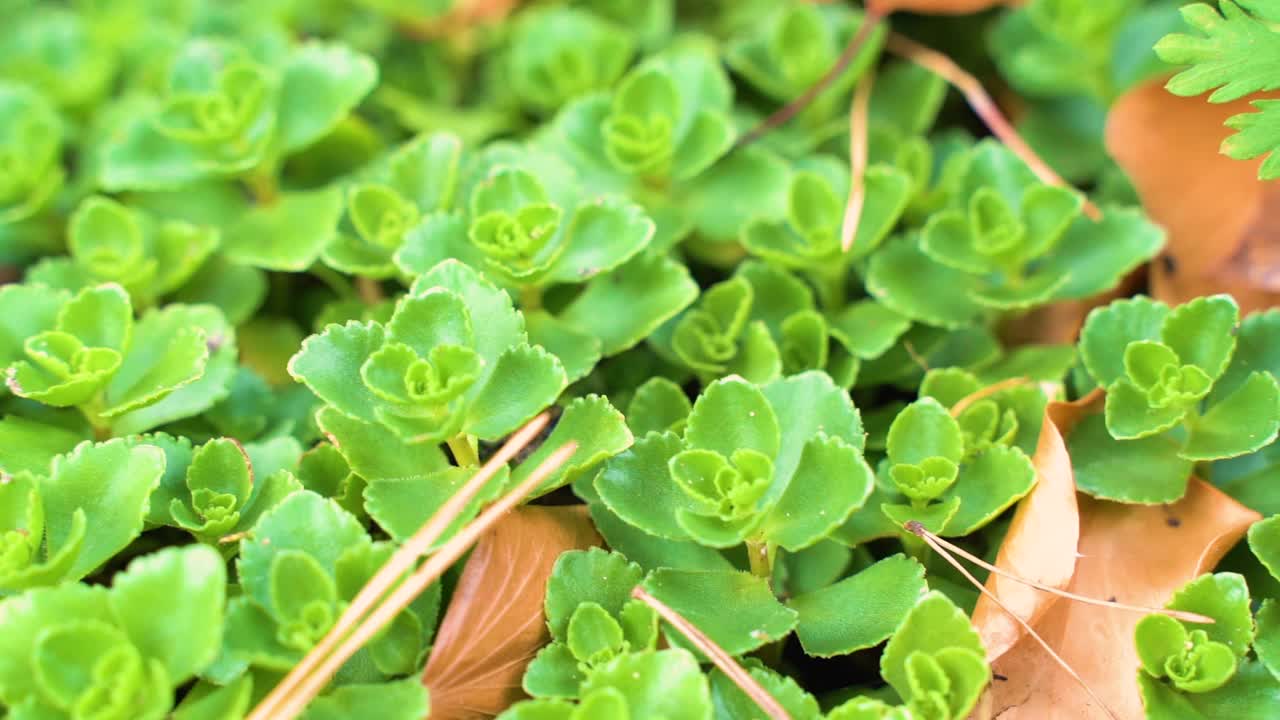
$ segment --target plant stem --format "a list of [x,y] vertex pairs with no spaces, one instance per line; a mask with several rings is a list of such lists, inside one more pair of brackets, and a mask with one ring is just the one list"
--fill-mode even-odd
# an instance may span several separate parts
[[847,276],[845,274],[846,266],[842,263],[833,273],[822,267],[809,270],[809,276],[817,292],[819,301],[823,309],[829,312],[839,311],[845,304],[847,294],[846,289]]
[[321,281],[343,300],[358,296],[357,290],[346,277],[324,264],[317,262],[308,270],[312,275]]
[[478,454],[474,445],[469,437],[464,434],[459,434],[447,440],[447,444],[451,451],[459,467],[464,467],[478,465],[480,464]]
[[363,276],[358,276],[355,282],[355,291],[364,303],[371,306],[376,305],[385,299],[382,287],[377,280]]
[[534,285],[527,285],[521,287],[519,291],[519,302],[521,310],[525,313],[541,309],[543,297],[542,288]]
[[747,541],[747,552],[751,571],[753,575],[762,578],[772,586],[773,567],[776,556],[776,545],[767,542],[753,541]]
[[268,166],[260,166],[243,177],[243,181],[257,205],[270,205],[275,203],[279,196],[279,187],[275,175]]

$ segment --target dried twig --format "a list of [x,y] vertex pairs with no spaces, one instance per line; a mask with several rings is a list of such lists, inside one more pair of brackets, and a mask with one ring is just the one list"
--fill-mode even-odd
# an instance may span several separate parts
[[874,83],[874,72],[868,72],[859,80],[850,109],[850,154],[851,172],[850,189],[842,225],[841,244],[843,252],[848,252],[854,243],[865,200],[865,174],[868,162],[868,120],[871,91]]
[[850,65],[874,30],[879,26],[885,15],[885,11],[876,7],[871,7],[866,10],[861,24],[831,68],[811,86],[800,95],[767,117],[738,139],[734,148],[740,148],[750,144],[774,129],[786,123],[806,107],[832,83]]
[[520,486],[488,508],[475,522],[460,531],[379,605],[380,601],[431,547],[493,476],[533,440],[548,422],[549,418],[544,412],[514,434],[474,476],[432,516],[418,532],[401,546],[365,586],[326,635],[252,712],[248,720],[289,720],[302,710],[343,662],[406,606],[458,557],[488,528],[568,459],[575,449],[572,443],[561,448],[546,459]]
[[790,720],[790,716],[777,700],[758,683],[723,649],[676,611],[648,593],[642,587],[638,586],[632,590],[632,596],[648,604],[668,623],[677,629],[696,647],[705,655],[773,720]]
[[[918,43],[904,36],[890,32],[886,44],[888,50],[937,74],[962,93],[967,102],[992,133],[1024,161],[1038,178],[1047,184],[1068,187],[1067,183],[1043,161],[1021,137],[999,109],[995,102],[975,77],[962,69],[948,56]],[[1084,205],[1084,211],[1091,219],[1098,220],[1102,216],[1096,205],[1086,199]]]

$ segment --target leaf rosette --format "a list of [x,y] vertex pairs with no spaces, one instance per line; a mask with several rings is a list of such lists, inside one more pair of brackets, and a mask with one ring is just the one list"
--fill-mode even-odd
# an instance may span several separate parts
[[1081,333],[1080,356],[1092,380],[1107,390],[1104,415],[1086,417],[1068,439],[1080,489],[1100,497],[1130,502],[1170,502],[1182,496],[1194,462],[1222,460],[1249,454],[1272,443],[1280,428],[1275,409],[1280,403],[1280,387],[1271,371],[1270,352],[1264,339],[1270,330],[1266,316],[1256,316],[1240,325],[1238,307],[1229,295],[1203,297],[1174,308],[1141,296],[1115,302],[1091,312]]
[[465,264],[447,260],[417,279],[412,290],[398,302],[387,324],[372,322],[333,325],[306,340],[289,364],[290,374],[332,407],[353,419],[386,427],[406,441],[440,443],[461,433],[493,441],[512,431],[555,400],[568,381],[560,361],[539,346],[529,344],[522,316],[513,308],[509,297]]
[[672,432],[650,433],[625,452],[609,460],[594,485],[605,504],[624,521],[648,533],[673,540],[690,540],[716,548],[734,547],[745,542],[799,550],[818,542],[864,503],[872,488],[872,473],[860,455],[864,440],[859,415],[845,394],[822,372],[810,371],[757,388],[736,375],[712,382],[693,405],[682,436]]

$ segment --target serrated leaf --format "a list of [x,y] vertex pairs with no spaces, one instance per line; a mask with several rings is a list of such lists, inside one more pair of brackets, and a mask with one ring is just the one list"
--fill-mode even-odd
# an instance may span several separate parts
[[597,338],[565,323],[545,311],[539,310],[524,313],[530,343],[542,347],[550,352],[560,360],[569,383],[575,382],[586,376],[594,368],[601,358],[601,345]]
[[964,456],[964,442],[959,425],[946,409],[934,399],[926,397],[913,403],[899,413],[890,428],[887,441],[888,455],[892,463],[918,464],[928,458],[939,457],[957,462]]
[[304,341],[300,349],[291,359],[288,367],[290,375],[297,381],[305,383],[317,396],[343,413],[367,423],[378,423],[372,409],[380,402],[361,379],[360,368],[383,343],[385,336],[381,325],[374,323],[351,323],[343,326],[330,325],[320,334],[311,336]]
[[[372,479],[364,491],[365,508],[374,521],[396,540],[404,542],[420,529],[476,472],[474,467],[447,467],[436,471],[396,478]],[[445,542],[464,525],[472,520],[485,504],[494,500],[508,482],[509,474],[504,467],[493,477],[447,528],[435,545]]]
[[[612,688],[629,709],[630,717],[661,717],[673,720],[698,720],[711,716],[711,702],[706,677],[702,674],[694,657],[686,651],[674,649],[652,652],[623,655],[590,675],[582,687],[583,698]],[[589,717],[597,713],[585,713]]]
[[[762,667],[751,666],[746,670],[753,680],[780,704],[792,720],[819,720],[823,717],[816,699],[802,688],[795,679]],[[718,668],[711,673],[712,700],[716,711],[715,717],[725,720],[756,720],[761,717],[762,710],[755,700],[749,697]]]
[[1209,297],[1198,298],[1175,308],[1166,319],[1161,330],[1161,340],[1174,350],[1183,363],[1193,364],[1201,369],[1212,379],[1218,378],[1225,370],[1235,349],[1235,329],[1239,319],[1239,310],[1234,300],[1228,295],[1217,295]]
[[1036,482],[1036,471],[1029,458],[1017,447],[992,446],[961,467],[960,476],[944,499],[957,498],[961,501],[959,510],[945,526],[945,535],[956,537],[970,534],[988,523],[1031,491]]
[[670,379],[662,377],[654,377],[647,380],[637,387],[626,409],[625,418],[632,432],[638,436],[643,436],[651,432],[670,432],[682,433],[689,414],[692,409],[692,404],[682,388]]
[[1224,459],[1250,453],[1272,442],[1280,429],[1280,388],[1274,376],[1266,372],[1254,372],[1236,390],[1213,406],[1203,415],[1189,420],[1187,424],[1190,432],[1180,456],[1188,460],[1201,461]]
[[1243,576],[1233,573],[1215,573],[1202,576],[1185,585],[1172,595],[1166,607],[1200,614],[1213,618],[1215,623],[1208,625],[1195,625],[1192,629],[1203,630],[1211,640],[1227,645],[1239,656],[1244,657],[1252,643],[1255,631],[1250,608],[1250,594]]
[[[980,658],[985,655],[981,640],[963,612],[939,591],[932,591],[922,597],[910,611],[890,639],[881,658],[881,675],[904,698],[913,695],[908,679],[907,660],[912,653],[919,652],[933,654],[952,648],[976,653]],[[965,715],[970,708],[965,708],[959,715]]]
[[312,701],[301,716],[305,720],[343,720],[354,717],[376,717],[388,720],[416,720],[428,716],[430,706],[428,690],[413,677],[403,680],[377,684],[355,684],[342,686]]
[[328,45],[312,42],[291,53],[283,69],[280,92],[278,126],[280,144],[286,152],[295,151],[315,141],[330,130],[361,101],[377,82],[378,68],[372,59],[340,45]]
[[224,250],[227,257],[239,263],[269,270],[299,272],[307,269],[318,259],[321,252],[333,239],[345,206],[343,194],[338,187],[316,190],[285,193],[273,204],[254,207],[243,214],[225,231]]
[[589,395],[572,400],[564,409],[550,435],[535,452],[526,457],[512,475],[512,481],[517,483],[524,479],[548,456],[567,442],[577,442],[576,450],[563,465],[548,477],[544,484],[535,490],[535,495],[541,495],[590,475],[605,461],[630,447],[633,442],[633,437],[620,413],[602,396]]
[[637,344],[665,322],[690,305],[698,297],[698,288],[683,265],[660,254],[642,253],[627,263],[589,282],[583,292],[560,313],[560,320],[599,338],[604,356],[612,356]]
[[871,257],[866,279],[868,291],[885,306],[906,317],[944,328],[957,328],[968,324],[981,315],[984,309],[970,296],[975,286],[970,275],[935,262],[922,252],[914,240],[907,238],[900,238],[888,242]]
[[[787,605],[798,613],[797,635],[806,653],[819,657],[828,657],[852,653],[878,644],[890,636],[920,599],[926,588],[923,567],[913,559],[900,554],[884,559],[852,576],[831,585],[791,599]],[[848,611],[851,607],[859,608],[855,614]]]
[[[795,626],[798,613],[775,600],[765,579],[738,571],[720,572],[658,569],[643,582],[645,590],[680,614],[731,655],[739,655],[785,637]],[[668,630],[668,639],[678,644],[681,639],[678,632]],[[725,606],[733,606],[734,613],[724,613]]]
[[1248,535],[1249,546],[1253,553],[1275,578],[1280,579],[1280,516],[1273,516],[1251,526]]
[[464,427],[467,432],[484,440],[495,440],[513,431],[542,410],[553,403],[567,384],[564,368],[556,357],[540,347],[527,345],[512,347],[498,357],[489,380],[473,401]]
[[50,475],[41,485],[46,514],[46,538],[50,548],[61,547],[74,533],[74,515],[79,511],[83,512],[90,528],[74,561],[67,571],[67,577],[78,579],[88,574],[121,550],[140,534],[147,511],[149,496],[157,486],[164,471],[164,453],[157,448],[148,446],[132,447],[123,440],[118,439],[97,444],[84,442],[69,454],[55,458]]
[[836,438],[830,438],[820,433],[806,443],[794,472],[777,502],[770,509],[758,531],[769,541],[791,551],[797,551],[816,543],[846,521],[848,517],[865,503],[874,485],[874,477],[870,468],[853,447]]
[[1192,468],[1192,462],[1179,458],[1177,442],[1165,434],[1134,440],[1115,440],[1108,431],[1101,415],[1092,415],[1081,420],[1069,437],[1068,444],[1077,485],[1081,491],[1097,497],[1124,502],[1149,503],[1173,502],[1184,494]]
[[402,478],[426,474],[447,467],[448,461],[438,446],[428,443],[406,443],[384,426],[349,417],[332,407],[324,406],[316,412],[316,422],[349,464],[352,471],[368,480]]
[[1130,342],[1141,340],[1157,341],[1161,338],[1162,327],[1169,312],[1168,306],[1145,297],[1139,296],[1131,299],[1118,301],[1090,312],[1081,331],[1080,348],[1081,359],[1091,375],[1101,386],[1109,386],[1126,375],[1123,360],[1125,350]]
[[689,416],[685,439],[689,447],[712,450],[726,457],[741,449],[752,449],[771,459],[777,454],[780,446],[780,432],[777,417],[761,390],[739,377],[730,377],[711,383],[697,399]]
[[[172,683],[181,684],[212,662],[221,643],[226,581],[225,567],[222,558],[210,547],[195,545],[181,548],[168,548],[133,561],[124,572],[114,577],[109,601],[115,616],[133,644],[145,657],[159,659]],[[174,628],[182,628],[182,632],[175,633]]]
[[120,367],[106,387],[104,397],[106,407],[100,414],[108,419],[154,403],[180,388],[198,380],[206,368],[210,354],[205,329],[182,324],[187,321],[182,306],[171,306],[163,310],[152,311],[143,316],[134,329],[131,343],[122,360]]

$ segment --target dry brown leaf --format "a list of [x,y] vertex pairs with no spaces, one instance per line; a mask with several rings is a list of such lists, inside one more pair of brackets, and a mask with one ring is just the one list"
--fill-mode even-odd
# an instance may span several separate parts
[[583,506],[524,506],[513,511],[478,542],[460,578],[423,674],[423,683],[430,689],[431,720],[464,720],[493,717],[523,697],[521,678],[528,663],[549,638],[543,610],[545,587],[556,559],[565,551],[602,544]]
[[[1069,592],[1139,605],[1162,606],[1177,588],[1212,568],[1260,516],[1210,485],[1193,477],[1183,500],[1168,506],[1121,505],[1078,495],[1080,518],[1079,556]],[[1136,681],[1138,662],[1133,643],[1133,631],[1142,614],[1060,600],[1051,605],[1034,627],[1123,720],[1142,720],[1144,715]],[[1023,637],[992,666],[999,677],[992,686],[994,716],[1002,720],[1103,720],[1106,716],[1079,686],[1030,637]]]
[[1151,264],[1152,295],[1173,305],[1201,295],[1230,291],[1245,312],[1280,304],[1280,247],[1275,230],[1280,228],[1280,187],[1256,179],[1261,160],[1237,161],[1219,153],[1220,142],[1234,131],[1222,125],[1228,117],[1252,110],[1251,100],[1280,97],[1278,93],[1263,93],[1226,104],[1210,104],[1202,97],[1181,98],[1168,93],[1159,79],[1136,87],[1120,98],[1111,108],[1106,129],[1106,148],[1131,179],[1149,215],[1168,230],[1169,238],[1165,253]]
[[[1033,460],[1037,473],[1037,485],[1019,504],[995,562],[998,567],[1024,578],[1057,588],[1067,588],[1076,567],[1076,549],[1080,528],[1074,480],[1064,438],[1081,416],[1089,413],[1100,392],[1075,402],[1052,402],[1048,405]],[[984,594],[980,596],[972,618],[986,649],[989,662],[994,662],[1012,648],[1026,633],[1022,626]],[[985,586],[1006,606],[1032,625],[1060,598],[992,572]]]
[[868,6],[888,12],[902,11],[926,14],[955,15],[974,13],[994,7],[1015,4],[1010,0],[877,0],[869,2]]

